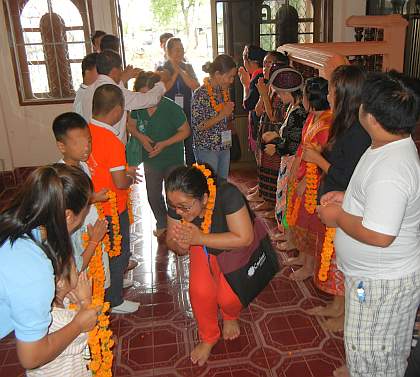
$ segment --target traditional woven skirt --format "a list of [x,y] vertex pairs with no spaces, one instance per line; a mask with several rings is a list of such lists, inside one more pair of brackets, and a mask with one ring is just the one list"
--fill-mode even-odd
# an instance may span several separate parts
[[282,220],[285,213],[286,207],[287,190],[287,186],[289,175],[295,156],[294,155],[290,156],[289,155],[285,156],[282,156],[277,180],[276,199],[275,213],[279,231],[283,229]]

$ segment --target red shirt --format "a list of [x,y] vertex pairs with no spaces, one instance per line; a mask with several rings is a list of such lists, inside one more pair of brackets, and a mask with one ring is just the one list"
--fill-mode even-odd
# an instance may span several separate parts
[[[92,138],[92,151],[87,162],[92,175],[92,179],[96,193],[104,188],[108,188],[116,193],[117,204],[118,212],[120,213],[127,209],[128,189],[118,189],[114,184],[111,173],[113,171],[125,170],[126,166],[125,147],[118,137],[118,131],[111,126],[93,119],[89,125]],[[109,203],[105,202],[103,205],[105,215],[111,215]]]

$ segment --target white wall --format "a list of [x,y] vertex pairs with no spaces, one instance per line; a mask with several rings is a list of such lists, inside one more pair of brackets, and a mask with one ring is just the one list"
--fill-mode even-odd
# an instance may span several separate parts
[[355,42],[354,35],[355,33],[353,28],[346,27],[345,22],[348,17],[354,15],[366,15],[366,0],[334,0],[333,5],[333,14],[334,18],[333,23],[333,42]]
[[[51,128],[53,119],[61,113],[72,109],[72,104],[24,106],[19,105],[18,97],[14,74],[5,21],[4,8],[0,6],[0,54],[2,61],[0,69],[0,159],[4,161],[6,171],[17,167],[26,166],[37,166],[55,161],[59,158]],[[101,29],[107,32],[112,32],[111,7],[112,0],[92,0],[95,29]],[[3,167],[0,162],[0,170]]]

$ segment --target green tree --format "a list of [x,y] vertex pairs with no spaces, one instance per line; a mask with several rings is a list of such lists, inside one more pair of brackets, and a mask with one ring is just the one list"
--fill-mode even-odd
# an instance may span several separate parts
[[186,32],[188,39],[189,39],[192,33],[192,30],[195,25],[190,22],[194,20],[194,16],[196,9],[202,2],[202,0],[151,0],[151,8],[155,18],[158,22],[164,26],[169,26],[178,14],[182,13],[184,24],[184,29]]

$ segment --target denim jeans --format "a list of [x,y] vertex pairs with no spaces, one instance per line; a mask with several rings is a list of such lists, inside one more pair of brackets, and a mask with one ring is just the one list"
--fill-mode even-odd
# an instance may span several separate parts
[[227,180],[229,172],[230,162],[230,148],[225,150],[218,151],[202,150],[195,150],[195,155],[197,162],[206,163],[210,165],[213,169],[217,176],[219,178]]

